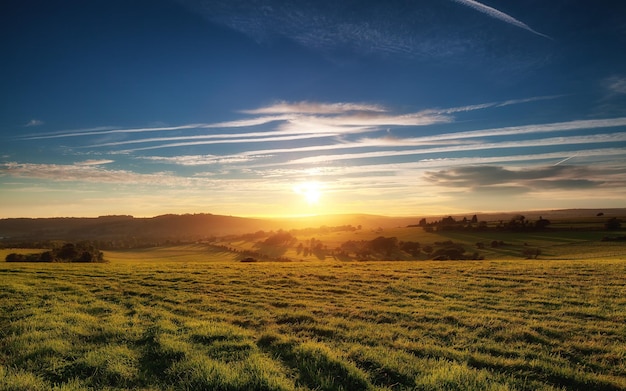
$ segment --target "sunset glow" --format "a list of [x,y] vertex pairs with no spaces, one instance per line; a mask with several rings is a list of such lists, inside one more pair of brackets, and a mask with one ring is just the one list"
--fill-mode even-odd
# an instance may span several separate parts
[[305,182],[300,184],[299,184],[294,187],[294,192],[299,195],[303,196],[309,206],[315,206],[319,205],[320,201],[321,193],[321,188],[318,182]]

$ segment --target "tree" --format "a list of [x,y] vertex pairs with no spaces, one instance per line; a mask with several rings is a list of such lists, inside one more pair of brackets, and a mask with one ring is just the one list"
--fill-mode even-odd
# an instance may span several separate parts
[[11,253],[7,255],[5,259],[6,262],[24,262],[26,258],[24,254]]
[[399,246],[401,250],[410,254],[414,257],[416,257],[419,255],[421,248],[420,244],[417,242],[408,241],[406,242],[400,242]]
[[26,254],[28,255],[11,253],[6,258],[6,262],[105,262],[104,257],[102,252],[98,250],[88,242],[83,242],[76,245],[72,243],[67,243],[60,247],[55,248],[51,250],[40,253]]
[[538,221],[535,224],[535,228],[538,229],[543,229],[548,228],[546,227],[552,223],[548,220],[541,217],[540,217]]
[[612,218],[605,223],[605,228],[608,230],[617,230],[621,229],[621,221],[614,217],[615,218]]
[[440,224],[443,225],[453,225],[457,222],[456,221],[452,216],[448,216],[448,217],[442,219]]
[[380,236],[370,242],[370,248],[375,252],[384,253],[388,256],[390,256],[392,252],[397,246],[398,241],[396,237],[387,238]]
[[72,243],[67,243],[61,247],[56,253],[56,255],[59,259],[67,261],[71,261],[77,258],[78,258],[78,252],[74,244]]
[[39,257],[39,258],[41,262],[54,262],[55,259],[52,251],[46,251],[42,253],[41,253]]

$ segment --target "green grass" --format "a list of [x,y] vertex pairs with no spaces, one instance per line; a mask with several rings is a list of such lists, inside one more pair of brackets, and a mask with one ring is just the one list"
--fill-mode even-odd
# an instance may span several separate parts
[[205,250],[188,247],[188,253],[168,262],[166,253],[180,254],[171,248],[143,252],[144,258],[153,255],[157,261],[139,261],[139,252],[111,253],[109,264],[12,264],[0,262],[0,390],[489,390],[626,390],[626,260],[617,258],[578,261],[348,262],[239,263],[234,260],[198,262],[197,253]]

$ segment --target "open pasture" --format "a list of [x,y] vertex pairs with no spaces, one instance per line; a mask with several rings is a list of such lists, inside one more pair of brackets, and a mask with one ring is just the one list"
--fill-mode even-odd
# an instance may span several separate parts
[[366,262],[307,262],[242,264],[238,262],[144,261],[135,258],[103,264],[0,264],[0,390],[87,390],[91,389],[200,390],[626,390],[626,261],[617,259],[592,261]]

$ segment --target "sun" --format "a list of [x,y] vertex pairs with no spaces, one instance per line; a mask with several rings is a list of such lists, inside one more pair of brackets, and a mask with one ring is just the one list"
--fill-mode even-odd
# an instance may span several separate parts
[[315,206],[319,205],[321,196],[321,185],[317,182],[312,181],[310,182],[304,182],[294,186],[293,190],[297,194],[302,195],[309,206]]

